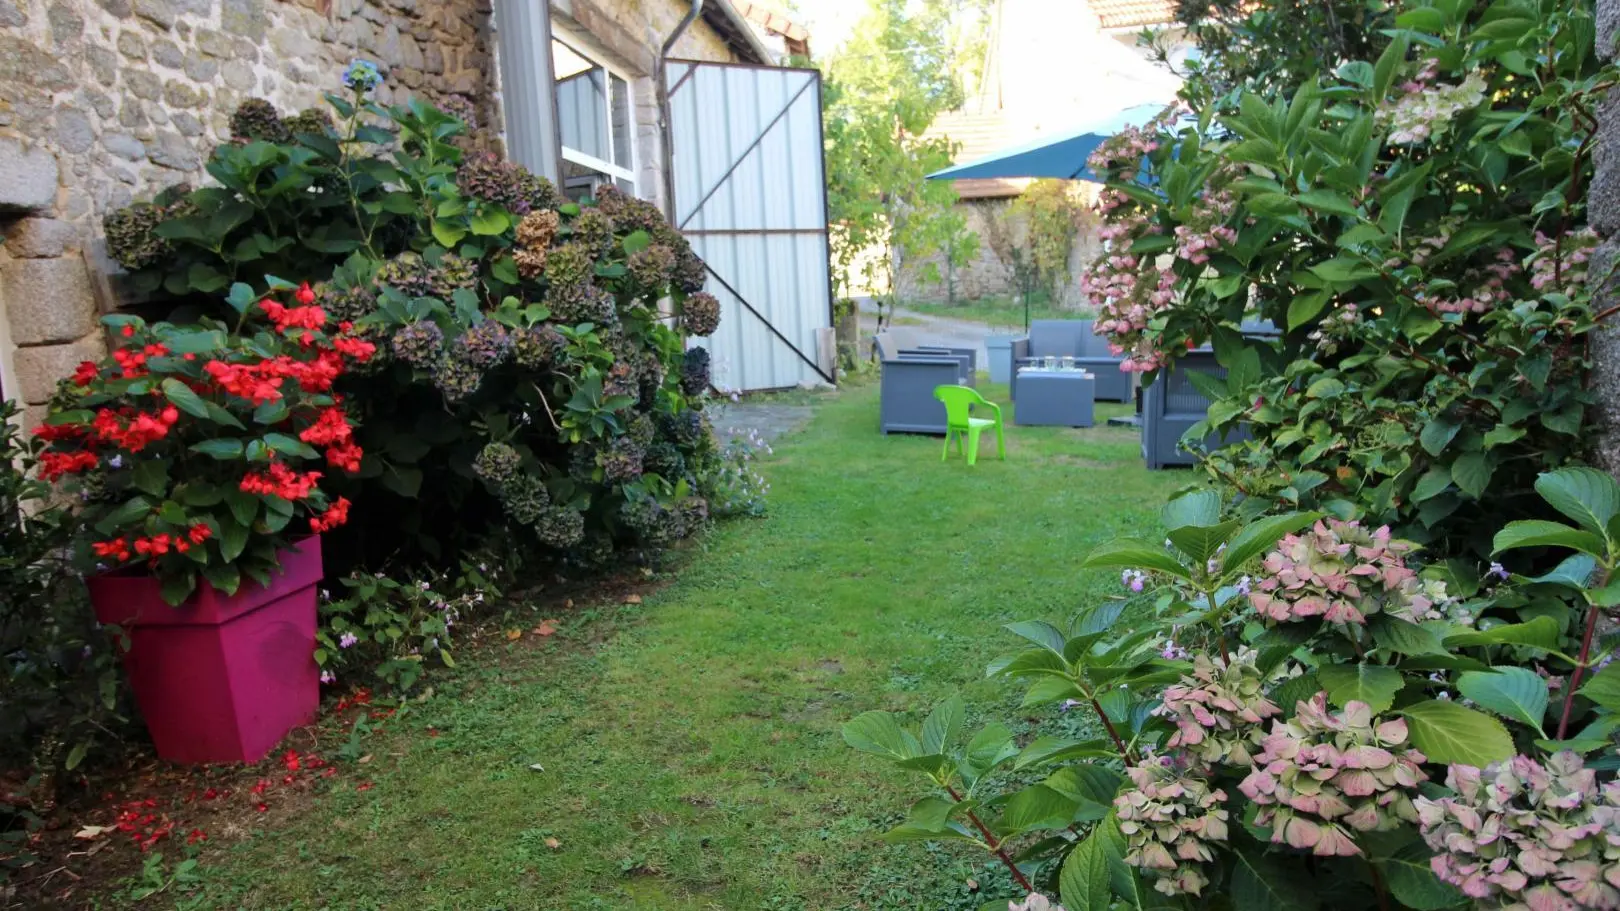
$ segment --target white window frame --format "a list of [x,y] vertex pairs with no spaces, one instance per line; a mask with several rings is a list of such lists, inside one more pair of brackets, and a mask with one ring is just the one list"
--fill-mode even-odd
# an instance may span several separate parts
[[[552,22],[552,40],[563,45],[576,55],[602,69],[611,76],[621,80],[626,96],[627,144],[630,154],[630,161],[627,166],[622,166],[568,147],[559,132],[558,144],[563,160],[603,173],[615,179],[629,182],[632,196],[639,196],[639,155],[637,136],[636,106],[634,92],[635,77],[606,59],[606,55],[592,51],[589,41],[553,17]],[[607,108],[605,120],[608,129],[607,149],[615,149],[617,136],[613,121],[613,84],[610,78],[607,85]]]

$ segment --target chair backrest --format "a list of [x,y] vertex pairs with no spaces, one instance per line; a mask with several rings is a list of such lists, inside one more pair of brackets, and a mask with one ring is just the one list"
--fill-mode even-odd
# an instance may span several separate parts
[[879,333],[874,338],[873,342],[879,361],[891,360],[896,358],[899,349],[892,336],[887,333]]
[[969,420],[971,406],[985,401],[977,391],[969,387],[958,385],[942,385],[935,388],[934,395],[946,408],[947,426],[966,426]]
[[1091,358],[1117,357],[1123,361],[1123,356],[1114,355],[1109,349],[1109,340],[1095,331],[1095,322],[1089,321],[1082,321],[1086,328],[1086,332],[1082,342],[1082,349],[1080,356]]
[[1084,339],[1091,334],[1092,321],[1080,320],[1034,320],[1029,332],[1031,357],[1062,356],[1084,356]]

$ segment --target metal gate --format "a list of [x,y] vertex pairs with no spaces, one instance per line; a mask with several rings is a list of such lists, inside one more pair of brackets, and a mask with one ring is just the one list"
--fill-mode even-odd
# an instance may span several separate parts
[[834,381],[831,345],[832,310],[819,72],[812,70],[670,60],[668,70],[676,224],[709,267],[708,290],[721,301],[722,321],[714,337],[692,342],[710,349],[715,386],[743,392]]

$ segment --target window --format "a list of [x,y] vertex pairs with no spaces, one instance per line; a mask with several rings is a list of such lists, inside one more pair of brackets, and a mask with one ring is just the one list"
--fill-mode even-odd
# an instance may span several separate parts
[[559,129],[563,160],[561,173],[564,194],[574,200],[593,195],[599,187],[611,183],[633,196],[636,192],[633,149],[634,123],[629,81],[565,42],[553,38],[552,51]]

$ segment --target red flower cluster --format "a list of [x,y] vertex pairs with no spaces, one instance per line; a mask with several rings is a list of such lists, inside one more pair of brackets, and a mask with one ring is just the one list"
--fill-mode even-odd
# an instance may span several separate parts
[[157,800],[150,798],[144,800],[130,801],[122,805],[114,826],[119,832],[127,834],[142,852],[148,851],[160,840],[168,836],[174,827],[173,821],[165,814],[156,811]]
[[375,353],[376,345],[363,339],[341,336],[334,339],[332,343],[335,349],[344,355],[359,363],[367,362]]
[[128,561],[131,557],[128,541],[123,536],[104,542],[93,542],[91,546],[95,554],[99,557],[113,557],[120,563]]
[[120,413],[104,407],[98,411],[90,427],[90,434],[93,440],[120,446],[133,453],[141,451],[149,444],[166,436],[171,428],[179,419],[179,411],[172,405],[166,407],[157,415],[125,409]]
[[325,532],[344,524],[348,518],[348,511],[351,504],[347,498],[340,497],[323,514],[310,519],[311,531],[317,534]]
[[291,330],[299,329],[306,330],[318,330],[324,327],[327,317],[323,309],[315,306],[288,307],[272,299],[266,299],[260,302],[260,307],[283,334],[291,334]]
[[[160,357],[170,354],[168,347],[161,344],[150,344],[139,350],[132,348],[121,348],[114,351],[111,355],[122,371],[124,378],[133,379],[146,375],[146,364],[148,357]],[[78,368],[75,377],[76,383],[90,361],[86,362]],[[88,381],[78,383],[85,386]],[[96,376],[92,372],[91,381]]]
[[75,385],[82,387],[87,386],[99,378],[99,366],[96,362],[87,360],[80,363],[76,369],[72,379]]
[[280,387],[283,382],[282,376],[268,373],[263,369],[270,361],[255,365],[227,364],[214,359],[203,366],[204,371],[220,388],[231,394],[248,400],[256,406],[281,399]]
[[363,450],[353,443],[353,430],[343,409],[339,407],[329,407],[321,412],[316,422],[301,432],[298,438],[310,444],[328,446],[326,456],[329,463],[336,467],[351,473],[359,471]]
[[322,472],[314,471],[303,473],[295,472],[280,462],[272,462],[267,473],[250,473],[244,477],[239,486],[243,492],[269,496],[278,496],[290,501],[307,499],[314,491]]
[[95,468],[100,461],[95,454],[87,451],[65,453],[57,452],[44,452],[39,457],[39,475],[42,480],[53,482],[66,475]]
[[93,542],[91,546],[97,557],[114,558],[120,563],[129,561],[133,552],[154,562],[159,557],[172,551],[181,554],[187,553],[192,547],[201,545],[212,536],[212,529],[205,524],[195,523],[190,526],[184,535],[163,533],[151,536],[133,538],[133,544],[123,536],[103,542]]
[[85,426],[81,424],[42,424],[34,428],[33,432],[35,436],[48,442],[53,442],[61,440],[76,439],[83,436],[87,432]]

